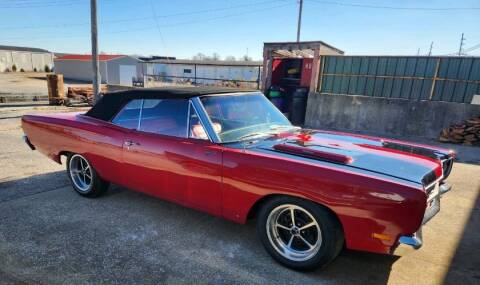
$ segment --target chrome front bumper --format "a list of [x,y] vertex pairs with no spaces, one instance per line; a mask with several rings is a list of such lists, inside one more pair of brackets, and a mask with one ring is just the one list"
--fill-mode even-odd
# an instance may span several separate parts
[[411,246],[415,249],[421,248],[423,242],[422,237],[422,226],[432,219],[440,210],[440,199],[442,195],[450,191],[452,187],[448,184],[443,182],[437,182],[434,192],[431,198],[427,202],[427,206],[422,223],[422,225],[419,230],[410,236],[401,236],[399,239],[399,243]]

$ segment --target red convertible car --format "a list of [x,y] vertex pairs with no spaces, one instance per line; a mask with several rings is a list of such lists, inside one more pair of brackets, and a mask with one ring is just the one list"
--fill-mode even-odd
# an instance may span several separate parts
[[343,247],[379,253],[392,253],[399,244],[406,244],[418,249],[422,243],[422,226],[440,210],[440,196],[452,188],[444,182],[452,169],[454,153],[448,150],[399,141],[337,132],[303,129],[293,126],[265,96],[257,91],[194,87],[177,89],[138,89],[105,94],[99,102],[86,113],[70,113],[23,116],[22,123],[26,143],[61,164],[61,156],[67,156],[66,168],[74,190],[84,197],[97,197],[107,190],[110,182],[193,208],[239,223],[255,218],[260,239],[269,254],[280,263],[295,269],[311,269],[320,267],[332,261]]

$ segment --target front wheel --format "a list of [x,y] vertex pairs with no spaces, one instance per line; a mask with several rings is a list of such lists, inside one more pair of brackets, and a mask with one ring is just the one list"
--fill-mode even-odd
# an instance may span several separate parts
[[108,189],[109,183],[101,178],[85,157],[79,154],[70,154],[67,159],[67,171],[69,175],[69,178],[75,191],[79,194],[86,197],[97,197],[104,193]]
[[261,209],[257,221],[257,230],[261,240],[266,250],[275,260],[288,267],[299,270],[310,270],[322,267],[332,261],[338,254],[342,248],[344,241],[343,231],[337,219],[326,209],[319,205],[309,201],[292,197],[279,197],[268,201]]

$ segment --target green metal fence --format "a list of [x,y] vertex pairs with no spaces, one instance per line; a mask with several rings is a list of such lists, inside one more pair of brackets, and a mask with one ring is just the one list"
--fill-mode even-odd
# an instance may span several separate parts
[[360,95],[391,98],[401,98],[415,100],[428,100],[470,103],[474,94],[480,94],[480,57],[441,57],[409,56],[322,56],[319,83],[319,93],[337,94]]

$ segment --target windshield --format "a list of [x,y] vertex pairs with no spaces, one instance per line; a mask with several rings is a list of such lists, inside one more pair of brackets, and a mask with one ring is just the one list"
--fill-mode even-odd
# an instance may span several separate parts
[[201,101],[222,143],[223,142],[232,142],[257,137],[271,135],[286,130],[294,128],[285,116],[261,93],[250,93],[252,94],[230,95],[219,95],[202,97]]

